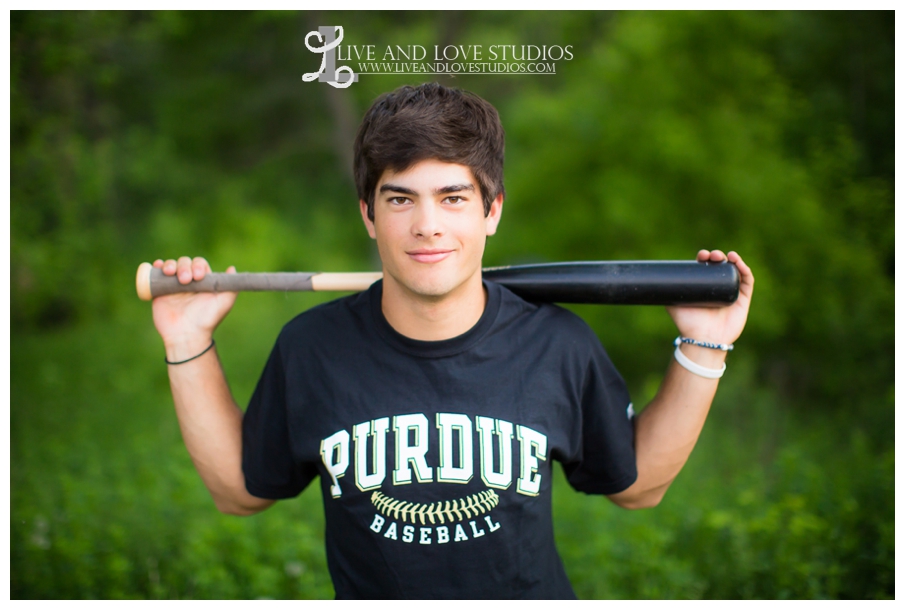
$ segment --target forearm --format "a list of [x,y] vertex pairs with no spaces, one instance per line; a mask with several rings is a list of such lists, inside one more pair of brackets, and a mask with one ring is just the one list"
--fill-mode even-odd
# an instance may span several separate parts
[[[214,348],[200,357],[183,364],[168,366],[171,387],[176,412],[184,441],[195,466],[221,513],[248,515],[267,508],[274,502],[255,497],[247,492],[242,467],[242,414],[231,394]],[[168,361],[177,362],[199,353],[211,343],[209,339],[201,337],[165,345]]]
[[[626,508],[642,508],[656,505],[686,463],[701,433],[718,385],[718,380],[705,378],[691,373],[673,359],[658,393],[648,406],[635,419],[635,445],[638,476],[636,482],[623,492],[609,496],[615,503]],[[683,344],[682,350],[691,360],[708,368],[718,369],[722,367],[726,356],[725,352]]]
[[[636,419],[634,439],[638,477],[634,484],[622,492],[609,496],[618,505],[628,508],[642,508],[656,505],[687,461],[700,435],[718,385],[718,380],[701,376],[686,369],[673,359],[657,395]],[[666,308],[682,337],[714,344],[734,344],[744,329],[753,292],[754,278],[752,271],[735,251],[725,255],[719,250],[700,250],[697,255],[698,262],[720,263],[727,261],[735,265],[739,273],[739,293],[735,302],[724,307],[671,306]],[[724,366],[726,351],[682,343],[680,350],[685,356],[700,367],[718,371]]]

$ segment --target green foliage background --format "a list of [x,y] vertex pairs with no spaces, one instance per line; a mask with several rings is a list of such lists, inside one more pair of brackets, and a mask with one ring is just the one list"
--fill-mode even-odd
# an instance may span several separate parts
[[[581,598],[894,598],[894,25],[892,12],[388,13],[22,12],[11,13],[11,595],[15,598],[111,598],[332,597],[323,551],[319,489],[246,520],[217,514],[181,443],[149,308],[135,299],[132,278],[138,262],[186,254],[207,256],[216,270],[233,263],[241,270],[358,270],[378,267],[376,255],[360,224],[350,170],[351,144],[360,117],[375,96],[417,77],[366,76],[346,91],[301,81],[320,61],[304,47],[304,34],[324,24],[342,24],[349,44],[496,44],[573,45],[574,60],[558,62],[556,76],[466,75],[438,80],[479,93],[498,107],[507,133],[506,208],[500,232],[488,244],[487,265],[559,260],[689,258],[701,247],[739,250],[755,271],[757,286],[748,327],[736,346],[707,426],[691,460],[658,509],[630,513],[557,484],[555,514],[559,549]],[[662,308],[575,307],[594,327],[632,389],[636,406],[652,398],[669,358],[674,329]],[[219,350],[238,402],[246,403],[281,324],[325,296],[245,294],[217,333]]]

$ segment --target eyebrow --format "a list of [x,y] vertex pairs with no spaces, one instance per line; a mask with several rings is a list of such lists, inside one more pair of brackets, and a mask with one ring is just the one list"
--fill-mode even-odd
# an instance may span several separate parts
[[445,186],[434,190],[435,195],[445,194],[463,191],[470,191],[474,192],[475,188],[472,184],[468,183],[469,184],[462,184]]
[[[475,188],[471,183],[459,184],[450,185],[434,189],[433,194],[438,195],[464,191],[469,191],[474,192]],[[383,184],[379,189],[379,193],[392,192],[415,196],[419,195],[416,191],[399,185],[389,184]]]

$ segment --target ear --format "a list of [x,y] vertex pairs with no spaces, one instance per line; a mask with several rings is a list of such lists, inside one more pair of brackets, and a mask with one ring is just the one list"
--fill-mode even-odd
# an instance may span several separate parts
[[501,192],[494,200],[490,206],[490,210],[485,219],[486,235],[490,236],[495,234],[501,217],[503,204],[503,195]]
[[369,235],[372,239],[376,239],[376,234],[374,224],[368,216],[368,208],[367,204],[364,200],[360,200],[360,210],[362,218],[367,230]]

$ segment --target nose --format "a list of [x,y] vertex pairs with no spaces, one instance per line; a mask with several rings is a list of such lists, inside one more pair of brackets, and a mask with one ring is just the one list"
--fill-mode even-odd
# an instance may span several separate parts
[[415,236],[423,238],[439,236],[443,234],[441,212],[439,206],[432,202],[421,202],[415,207],[413,219],[412,231]]

